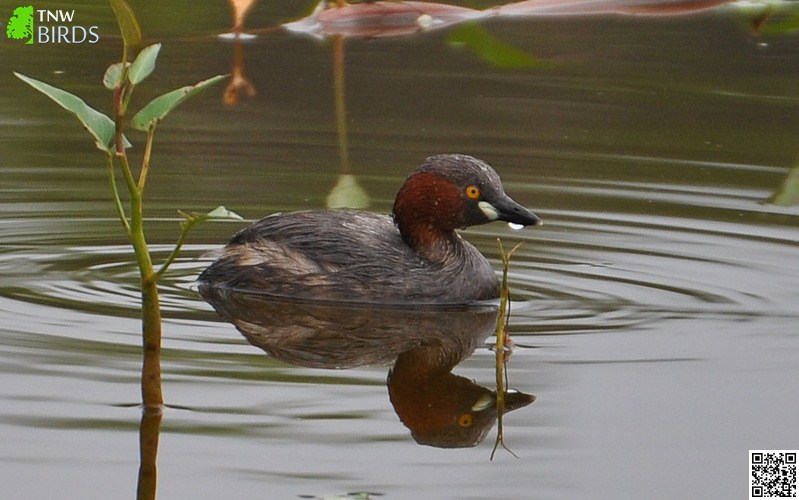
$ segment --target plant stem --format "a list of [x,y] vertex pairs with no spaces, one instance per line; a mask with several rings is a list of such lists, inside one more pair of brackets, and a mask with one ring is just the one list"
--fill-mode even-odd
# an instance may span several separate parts
[[[113,103],[114,101],[114,113],[115,135],[115,150],[118,155],[125,155],[124,134],[123,135],[125,110],[123,104],[125,90],[126,86],[122,85],[114,90]],[[123,70],[123,78],[126,74],[126,70]]]
[[[123,136],[123,126],[126,110],[123,102],[126,86],[122,85],[115,93],[114,99],[116,128],[115,133],[116,152],[114,156],[118,159],[130,197],[130,222],[123,221],[135,254],[137,264],[140,274],[140,285],[142,297],[142,326],[143,360],[141,380],[141,389],[143,402],[145,409],[163,406],[160,359],[162,334],[160,302],[157,284],[158,276],[154,271],[151,257],[144,233],[143,196],[145,176],[140,174],[139,183],[134,179],[125,150]],[[124,212],[118,203],[118,211],[124,219]],[[148,146],[151,146],[152,134],[148,138]],[[115,190],[115,201],[119,199]],[[146,173],[143,164],[142,173]]]
[[163,397],[161,383],[161,368],[160,364],[161,342],[161,319],[160,304],[156,281],[151,273],[150,279],[142,279],[142,318],[143,348],[144,354],[143,358],[141,382],[142,397],[145,408],[159,407],[163,405]]
[[143,358],[141,385],[143,403],[146,407],[159,406],[163,404],[163,398],[161,384],[160,354],[161,350],[161,318],[160,303],[157,285],[157,276],[154,271],[150,253],[144,236],[142,195],[140,188],[130,189],[131,201],[131,224],[130,239],[133,247],[141,277],[142,310]]
[[522,245],[521,241],[506,254],[501,240],[497,237],[502,265],[502,277],[500,289],[500,304],[496,329],[495,360],[497,422],[497,437],[490,457],[492,461],[499,444],[514,456],[517,456],[505,445],[504,438],[503,416],[505,411],[505,402],[507,375],[507,360],[510,353],[505,350],[507,342],[507,324],[509,319],[510,303],[510,294],[508,284],[508,274],[511,255]]
[[113,154],[108,153],[107,158],[108,162],[109,180],[113,195],[115,207],[121,223],[127,235],[130,237],[130,226],[128,220],[121,202],[116,182],[114,158]]
[[126,185],[132,197],[135,195],[141,197],[141,191],[138,187],[129,165],[126,153],[125,154],[124,149],[122,153],[117,152],[115,156],[119,159],[120,165]]
[[155,274],[156,280],[160,278],[166,271],[179,254],[190,230],[194,227],[196,220],[188,219],[181,224],[182,230],[179,238],[172,251]]
[[146,142],[144,154],[142,162],[142,167],[139,176],[138,185],[139,191],[143,190],[149,169],[151,155],[154,136],[156,128],[156,124],[155,121],[149,129]]
[[506,448],[504,442],[504,436],[503,419],[505,404],[505,373],[503,369],[506,360],[505,345],[506,323],[506,314],[508,302],[507,277],[508,267],[508,257],[504,250],[501,240],[497,238],[503,270],[500,291],[500,301],[496,331],[495,356],[496,405],[497,411],[497,435],[490,458],[492,461],[499,444]]

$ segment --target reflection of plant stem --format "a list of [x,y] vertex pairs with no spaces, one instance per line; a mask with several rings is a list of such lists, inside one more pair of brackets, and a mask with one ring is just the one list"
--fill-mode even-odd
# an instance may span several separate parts
[[509,452],[516,457],[515,453],[504,444],[503,419],[505,408],[505,400],[507,376],[507,360],[510,354],[505,350],[508,340],[506,328],[510,310],[510,295],[508,285],[508,274],[510,259],[514,252],[521,246],[522,242],[513,247],[509,252],[505,253],[501,240],[497,237],[503,269],[500,292],[500,305],[496,329],[495,360],[496,394],[497,420],[497,437],[489,459],[493,460],[496,450],[500,445]]
[[234,23],[233,30],[237,35],[242,32],[245,19],[252,8],[255,4],[255,0],[229,0],[234,12]]
[[339,155],[341,166],[341,173],[349,173],[350,164],[348,150],[346,108],[345,75],[345,41],[343,36],[338,35],[333,38],[333,54],[334,88],[336,119]]
[[157,485],[157,455],[159,440],[160,427],[163,414],[160,408],[154,407],[145,407],[142,416],[140,424],[140,463],[137,494],[137,500],[154,500],[156,497]]
[[230,106],[235,105],[239,100],[240,94],[242,90],[247,97],[254,97],[257,92],[253,84],[248,79],[244,70],[244,52],[240,38],[237,37],[234,43],[234,49],[232,71],[232,76],[227,86],[223,95],[223,102]]

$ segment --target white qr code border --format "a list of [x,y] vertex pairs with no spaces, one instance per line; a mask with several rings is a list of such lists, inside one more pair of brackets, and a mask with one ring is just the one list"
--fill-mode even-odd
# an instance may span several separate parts
[[[797,498],[797,458],[798,450],[749,450],[749,481],[748,496],[749,500]],[[769,485],[763,486],[763,480],[766,476],[770,480],[773,476],[783,488],[776,497],[768,490]],[[786,492],[785,486],[789,487]]]

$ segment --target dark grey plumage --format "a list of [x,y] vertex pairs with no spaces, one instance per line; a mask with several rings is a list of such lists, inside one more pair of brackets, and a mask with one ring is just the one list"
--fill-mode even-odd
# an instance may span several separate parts
[[499,298],[498,280],[488,261],[471,245],[457,234],[457,229],[499,220],[525,225],[540,225],[538,217],[506,195],[496,172],[486,163],[467,155],[432,155],[406,179],[395,200],[392,217],[365,212],[325,210],[274,214],[254,223],[236,234],[225,248],[222,256],[201,274],[200,281],[207,285],[303,300],[414,305],[424,304],[453,305]]
[[452,258],[442,263],[430,261],[420,256],[403,241],[397,228],[389,216],[348,210],[325,210],[273,214],[252,224],[234,236],[222,256],[200,275],[200,282],[242,290],[255,291],[291,298],[354,302],[461,304],[498,297],[498,280],[492,268],[476,248],[452,232],[453,240],[445,242],[447,252]]

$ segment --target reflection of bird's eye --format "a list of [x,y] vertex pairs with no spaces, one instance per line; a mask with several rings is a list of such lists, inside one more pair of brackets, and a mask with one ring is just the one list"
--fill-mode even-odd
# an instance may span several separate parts
[[458,425],[462,427],[468,427],[472,425],[473,421],[473,417],[470,413],[467,413],[460,415],[458,419]]

